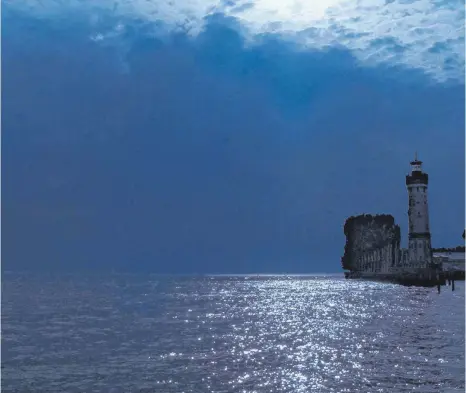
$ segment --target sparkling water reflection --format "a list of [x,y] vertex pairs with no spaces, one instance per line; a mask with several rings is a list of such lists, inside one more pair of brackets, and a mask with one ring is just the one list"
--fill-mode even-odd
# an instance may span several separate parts
[[2,391],[9,392],[281,392],[464,392],[464,283],[457,284],[455,292],[444,290],[439,296],[434,289],[408,288],[387,284],[345,280],[337,276],[175,277],[120,275],[109,276],[4,274],[2,297]]

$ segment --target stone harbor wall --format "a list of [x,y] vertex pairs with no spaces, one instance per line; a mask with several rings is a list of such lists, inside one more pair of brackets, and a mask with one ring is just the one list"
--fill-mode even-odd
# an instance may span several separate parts
[[394,216],[388,215],[375,215],[365,214],[363,215],[353,216],[347,219],[344,226],[344,231],[346,238],[346,242],[343,256],[341,261],[343,269],[355,272],[380,273],[388,273],[400,265],[401,260],[400,241],[401,235],[399,226],[395,224]]

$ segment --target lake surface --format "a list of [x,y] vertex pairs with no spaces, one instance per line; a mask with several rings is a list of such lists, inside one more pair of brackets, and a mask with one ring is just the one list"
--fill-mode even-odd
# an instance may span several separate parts
[[464,282],[456,283],[455,292],[444,286],[439,296],[436,289],[409,288],[388,284],[349,280],[336,276],[262,276],[173,277],[149,275],[55,275],[4,273],[2,277],[2,392],[106,392],[177,392],[273,392],[465,392],[465,337]]

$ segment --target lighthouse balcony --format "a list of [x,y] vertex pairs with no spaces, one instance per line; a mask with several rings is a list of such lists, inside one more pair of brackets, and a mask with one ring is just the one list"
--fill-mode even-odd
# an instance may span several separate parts
[[428,185],[428,174],[421,172],[412,172],[411,174],[406,176],[406,184],[407,186],[411,185],[422,184]]

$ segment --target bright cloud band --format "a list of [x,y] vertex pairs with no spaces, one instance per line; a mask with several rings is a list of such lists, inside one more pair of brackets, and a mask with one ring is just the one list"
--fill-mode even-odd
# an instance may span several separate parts
[[[420,69],[438,81],[453,80],[464,81],[464,2],[455,0],[436,1],[428,0],[261,0],[250,1],[179,0],[165,2],[152,0],[102,0],[96,1],[74,0],[5,0],[4,6],[18,9],[42,17],[85,16],[94,30],[90,38],[99,41],[113,39],[123,33],[130,21],[138,20],[151,24],[155,33],[165,33],[180,30],[195,38],[203,30],[210,15],[220,14],[238,21],[247,42],[254,44],[263,33],[272,33],[303,48],[323,49],[327,47],[346,47],[364,65],[385,64]],[[112,28],[105,26],[100,22],[110,17],[113,22]]]

